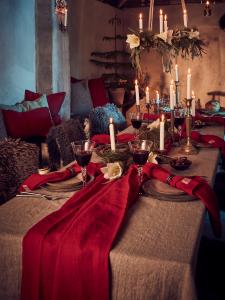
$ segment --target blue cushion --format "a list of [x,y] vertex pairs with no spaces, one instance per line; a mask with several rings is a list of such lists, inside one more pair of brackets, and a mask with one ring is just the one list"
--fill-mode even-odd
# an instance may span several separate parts
[[126,122],[125,118],[122,114],[118,109],[115,104],[114,104],[109,103],[101,107],[97,107],[91,111],[93,112],[90,113],[90,117],[92,124],[92,134],[101,134],[105,133],[106,134],[108,133],[109,119],[111,116],[114,120],[114,124],[118,130],[122,130],[127,127],[126,126]]
[[88,116],[91,111],[93,108],[92,100],[88,86],[88,81],[86,80],[82,80],[71,85],[71,115],[78,115],[82,117]]

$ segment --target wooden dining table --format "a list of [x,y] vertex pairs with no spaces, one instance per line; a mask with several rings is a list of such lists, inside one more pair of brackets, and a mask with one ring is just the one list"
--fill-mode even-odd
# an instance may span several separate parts
[[[183,202],[175,201],[163,201],[150,196],[142,195],[130,209],[122,228],[110,253],[109,261],[111,272],[111,291],[112,299],[125,300],[168,300],[191,300],[197,299],[195,284],[195,269],[198,250],[205,218],[205,207],[199,200]],[[21,259],[22,253],[22,240],[28,229],[48,214],[60,208],[73,193],[61,193],[62,199],[52,201],[36,197],[15,197],[0,207],[0,299],[7,300],[17,300],[20,296],[21,275],[22,269]],[[192,175],[207,176],[208,183],[213,186],[219,158],[219,150],[214,148],[201,148],[197,155],[190,155],[192,164],[189,169],[181,172],[173,170],[173,173],[188,176]],[[201,129],[202,133],[214,134],[220,137],[224,137],[224,128],[220,126],[209,126]],[[181,149],[173,147],[169,156],[176,156]],[[163,167],[171,169],[169,165],[163,165]],[[126,132],[131,131],[127,128]]]

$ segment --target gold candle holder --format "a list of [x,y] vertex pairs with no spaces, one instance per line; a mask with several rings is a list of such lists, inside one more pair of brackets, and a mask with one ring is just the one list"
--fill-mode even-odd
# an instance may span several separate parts
[[175,81],[175,103],[176,101],[175,106],[178,107],[179,105],[179,81]]
[[174,109],[171,109],[170,114],[170,132],[172,140],[173,144],[174,142],[174,121],[175,117],[174,113]]
[[136,105],[136,110],[137,114],[139,114],[141,110],[140,109],[140,105]]
[[186,123],[186,144],[182,147],[181,152],[184,154],[189,155],[196,154],[197,152],[197,150],[193,144],[191,138],[191,129],[192,123],[191,108],[192,98],[190,99],[186,99],[186,104],[187,110],[185,119]]

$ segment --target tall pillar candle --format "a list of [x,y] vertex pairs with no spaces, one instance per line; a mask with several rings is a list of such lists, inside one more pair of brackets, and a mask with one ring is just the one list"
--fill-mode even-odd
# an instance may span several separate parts
[[139,81],[135,80],[135,91],[136,101],[136,105],[140,105],[139,90],[138,82]]
[[109,118],[109,129],[110,139],[111,151],[114,152],[115,152],[116,148],[115,143],[115,135],[114,124],[114,120],[111,116],[111,118]]
[[164,114],[162,114],[160,120],[160,145],[159,150],[163,151],[164,150],[164,146],[165,130],[165,119]]
[[187,99],[191,99],[191,71],[189,67],[187,77]]
[[174,98],[174,85],[173,80],[171,80],[170,87],[170,109],[173,110],[174,108],[174,101],[175,103]]
[[195,95],[193,90],[192,93],[192,116],[194,117],[196,113],[195,100]]
[[139,15],[139,31],[143,31],[143,20],[141,12]]
[[149,92],[149,88],[147,85],[145,93],[146,95],[146,103],[149,104],[150,102],[150,96]]
[[64,21],[64,26],[67,27],[67,24],[68,12],[67,8],[65,8]]
[[186,9],[184,9],[183,12],[183,17],[184,27],[187,27],[188,18]]
[[165,13],[164,18],[164,30],[165,32],[168,31],[168,25],[167,20],[167,16]]
[[175,81],[178,82],[179,80],[178,66],[178,64],[176,64],[175,67]]
[[163,12],[160,8],[159,15],[159,32],[162,33],[163,31]]

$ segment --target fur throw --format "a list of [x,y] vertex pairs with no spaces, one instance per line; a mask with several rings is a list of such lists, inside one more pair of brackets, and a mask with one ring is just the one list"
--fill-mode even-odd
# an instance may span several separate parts
[[9,199],[15,195],[19,186],[20,186],[25,179],[33,173],[37,172],[38,168],[38,160],[39,150],[36,145],[27,143],[23,141],[16,139],[8,138],[4,140],[0,140],[0,195],[1,203]]
[[71,145],[71,142],[84,139],[85,137],[84,131],[82,125],[78,119],[70,119],[57,126],[53,126],[50,130],[47,137],[46,142],[48,146],[49,160],[51,170],[57,170],[60,166],[62,161],[62,165],[66,165],[74,160],[74,156]]

